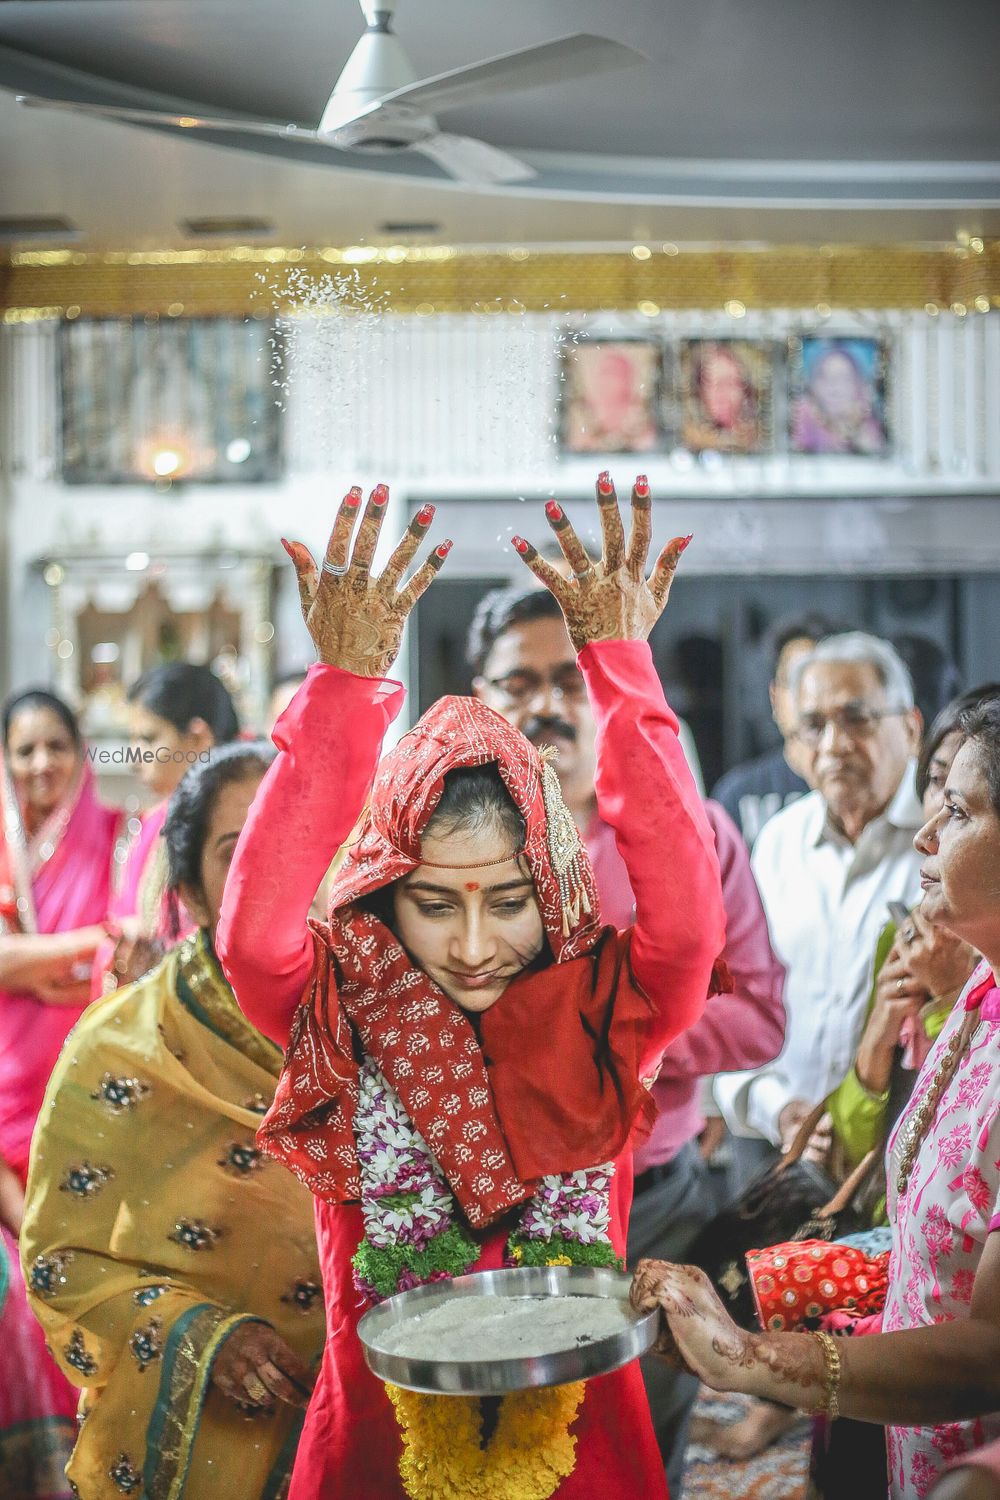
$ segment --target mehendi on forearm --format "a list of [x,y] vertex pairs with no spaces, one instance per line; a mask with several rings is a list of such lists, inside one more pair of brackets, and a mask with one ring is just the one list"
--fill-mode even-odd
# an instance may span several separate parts
[[746,1370],[757,1368],[760,1375],[753,1394],[809,1411],[818,1405],[825,1381],[825,1369],[822,1351],[815,1338],[799,1333],[746,1335],[747,1348],[739,1367]]
[[717,1356],[736,1369],[745,1370],[753,1369],[758,1362],[751,1337],[738,1332],[724,1337],[716,1336],[712,1341],[712,1349]]

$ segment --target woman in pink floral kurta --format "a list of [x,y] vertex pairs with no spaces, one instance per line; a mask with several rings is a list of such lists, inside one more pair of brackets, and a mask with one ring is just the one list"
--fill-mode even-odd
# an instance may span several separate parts
[[[910,1105],[890,1143],[888,1208],[895,1230],[883,1329],[886,1333],[968,1318],[977,1269],[989,1234],[1000,1227],[1000,994],[988,965],[977,969],[927,1060]],[[1000,1414],[932,1426],[890,1427],[887,1434],[891,1493],[901,1499],[923,1498],[946,1462],[1000,1436]],[[904,1192],[895,1194],[901,1133],[932,1082],[949,1043],[971,1009],[978,1009],[979,1023],[951,1081],[943,1091],[932,1124],[918,1152]]]
[[669,1326],[660,1336],[663,1350],[680,1356],[713,1389],[746,1393],[795,1407],[887,1426],[891,1500],[923,1500],[949,1461],[1000,1435],[1000,1048],[1000,806],[1000,698],[992,698],[962,718],[964,741],[950,769],[943,807],[916,836],[915,845],[923,855],[921,917],[965,940],[983,957],[927,1059],[890,1144],[888,1171],[893,1247],[882,1333],[835,1341],[826,1333],[781,1332],[754,1334],[735,1327],[702,1271],[648,1260],[638,1266],[632,1294],[637,1307],[661,1306]]

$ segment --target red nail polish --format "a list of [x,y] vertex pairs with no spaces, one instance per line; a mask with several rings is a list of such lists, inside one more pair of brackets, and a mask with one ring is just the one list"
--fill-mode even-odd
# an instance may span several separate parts
[[357,507],[360,503],[362,492],[360,487],[354,486],[349,492],[344,501],[345,506],[352,509]]
[[294,561],[294,552],[292,544],[289,541],[282,537],[280,540],[282,546],[290,558]]
[[606,495],[613,493],[613,485],[611,480],[609,471],[602,471],[598,479],[598,488],[601,493]]
[[637,495],[644,497],[649,496],[649,483],[646,475],[639,475],[636,479],[634,488]]
[[430,504],[425,504],[418,512],[415,518],[418,525],[423,526],[428,526],[435,513],[435,507]]
[[693,534],[689,534],[680,540],[679,552],[683,552],[688,546],[693,538]]
[[526,554],[528,550],[528,543],[522,538],[518,536],[512,536],[512,544],[517,552],[522,556]]
[[375,487],[372,496],[372,501],[373,505],[379,508],[383,507],[387,502],[388,498],[388,488],[384,484],[380,484]]
[[561,507],[555,500],[551,500],[545,504],[545,512],[549,520],[555,522],[563,519],[563,512]]
[[447,557],[453,545],[452,540],[446,540],[435,549],[435,555],[439,558],[443,560]]

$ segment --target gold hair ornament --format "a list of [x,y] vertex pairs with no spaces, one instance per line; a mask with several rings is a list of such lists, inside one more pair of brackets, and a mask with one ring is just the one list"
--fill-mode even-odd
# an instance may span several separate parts
[[546,816],[548,853],[558,884],[562,914],[562,934],[567,938],[580,921],[581,914],[590,915],[592,911],[581,862],[583,848],[577,826],[565,803],[559,780],[552,762],[557,753],[556,748],[547,746],[540,751],[542,793]]

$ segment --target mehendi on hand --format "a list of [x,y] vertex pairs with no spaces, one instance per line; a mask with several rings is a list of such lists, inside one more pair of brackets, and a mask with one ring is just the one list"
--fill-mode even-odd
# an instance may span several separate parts
[[370,495],[351,553],[351,539],[361,500],[361,487],[353,486],[338,510],[321,570],[303,543],[281,540],[296,570],[302,612],[320,661],[364,677],[384,677],[397,657],[407,616],[445,561],[453,543],[446,541],[437,547],[404,587],[399,586],[434,516],[434,507],[426,504],[418,511],[379,578],[372,578],[371,565],[388,500],[388,488],[380,483]]
[[597,481],[597,494],[603,543],[601,560],[592,562],[559,503],[550,500],[544,509],[573,576],[566,578],[540,555],[532,545],[517,535],[512,540],[516,550],[539,580],[552,592],[562,608],[570,636],[577,651],[593,641],[647,638],[665,606],[678,561],[692,537],[675,537],[661,552],[647,581],[645,572],[651,537],[651,497],[647,477],[639,475],[632,489],[632,527],[626,544],[616,493],[608,472],[603,472]]

